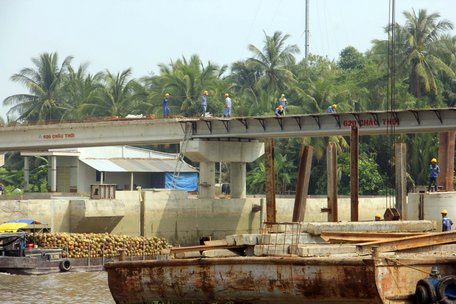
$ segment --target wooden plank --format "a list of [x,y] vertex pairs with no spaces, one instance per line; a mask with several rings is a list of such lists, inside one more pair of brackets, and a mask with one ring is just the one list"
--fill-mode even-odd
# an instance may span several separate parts
[[384,252],[397,251],[415,248],[425,247],[444,244],[452,243],[456,243],[456,231],[448,231],[450,232],[432,233],[427,233],[423,235],[404,237],[398,240],[376,241],[357,245],[358,252],[364,254],[372,252],[372,248],[377,248],[377,252]]
[[171,253],[184,252],[201,251],[217,249],[231,249],[242,248],[246,246],[223,246],[219,245],[211,246],[202,245],[198,245],[196,246],[174,247],[173,246],[170,250]]
[[204,241],[204,245],[207,246],[227,246],[228,244],[226,240],[210,240],[208,241]]
[[341,243],[345,242],[352,243],[361,243],[379,241],[384,241],[394,239],[398,239],[409,236],[422,235],[426,233],[387,233],[365,232],[322,232],[320,236],[326,241],[332,243]]

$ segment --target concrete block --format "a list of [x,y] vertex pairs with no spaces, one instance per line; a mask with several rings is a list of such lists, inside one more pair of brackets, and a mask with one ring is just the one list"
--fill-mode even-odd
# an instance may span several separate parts
[[227,240],[227,245],[229,246],[233,246],[236,245],[235,239],[235,235],[227,235],[225,238],[226,242]]
[[321,245],[299,246],[297,248],[297,254],[302,257],[309,257],[328,256],[338,254],[356,253],[356,245],[333,245],[329,244],[327,245]]
[[308,233],[288,234],[264,234],[260,235],[259,240],[259,244],[264,245],[285,245],[313,243],[326,243],[323,239],[318,236],[314,236]]
[[232,257],[236,257],[240,255],[228,249],[215,249],[213,250],[209,250],[203,251],[203,256],[209,258],[213,258]]
[[303,232],[307,232],[314,235],[320,235],[322,231],[333,231],[356,232],[418,232],[435,231],[435,227],[433,222],[424,220],[425,221],[394,221],[350,222],[326,223],[309,223]]
[[175,258],[179,259],[194,258],[198,258],[202,257],[201,253],[198,251],[193,251],[189,252],[179,252],[175,253]]
[[256,245],[254,248],[254,255],[257,256],[269,256],[267,255],[274,256],[288,256],[290,255],[289,250],[289,245]]
[[239,246],[246,245],[255,245],[259,244],[259,234],[240,234],[234,236],[235,241],[235,245]]

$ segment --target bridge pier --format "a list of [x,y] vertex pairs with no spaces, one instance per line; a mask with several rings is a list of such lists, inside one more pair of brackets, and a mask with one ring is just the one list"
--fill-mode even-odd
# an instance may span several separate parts
[[246,198],[246,163],[254,161],[264,153],[264,144],[256,140],[217,141],[191,140],[186,145],[181,141],[181,149],[185,146],[185,149],[180,151],[187,157],[193,161],[200,162],[199,198],[215,198],[215,163],[218,162],[230,163],[230,189],[232,198]]

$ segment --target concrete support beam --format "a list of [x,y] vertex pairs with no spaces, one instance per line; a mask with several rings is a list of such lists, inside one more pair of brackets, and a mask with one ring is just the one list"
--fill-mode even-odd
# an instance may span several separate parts
[[328,222],[338,222],[338,200],[337,195],[338,197],[337,186],[337,158],[336,143],[330,142],[328,144],[326,153],[327,159],[327,194]]
[[240,162],[232,162],[230,165],[230,184],[231,198],[245,198],[246,196],[246,163]]
[[438,158],[440,170],[441,170],[438,176],[438,185],[441,185],[445,191],[454,191],[453,183],[454,169],[455,138],[456,131],[440,132],[439,135],[439,141]]
[[215,163],[213,162],[200,162],[200,166],[199,187],[199,198],[215,198]]
[[403,206],[405,206],[407,197],[406,180],[406,143],[395,143],[395,174],[396,204],[395,208],[400,214],[403,218],[403,210],[404,212]]
[[30,181],[30,171],[29,162],[29,158],[30,157],[26,156],[24,158],[24,191],[27,191],[29,187]]
[[56,156],[50,156],[50,168],[49,172],[50,176],[50,192],[56,192],[57,190],[57,161]]

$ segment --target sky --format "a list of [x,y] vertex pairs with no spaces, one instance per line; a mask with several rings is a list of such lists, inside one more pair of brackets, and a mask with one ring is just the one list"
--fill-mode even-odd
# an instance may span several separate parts
[[[137,78],[158,73],[158,66],[184,57],[188,59],[196,53],[205,65],[209,62],[220,65],[230,65],[236,61],[248,59],[251,55],[247,47],[250,43],[262,49],[266,32],[270,37],[276,30],[289,35],[288,44],[297,44],[302,52],[297,56],[298,61],[304,57],[305,43],[305,0],[105,0],[0,0],[0,116],[6,119],[6,112],[10,109],[3,106],[3,100],[8,96],[28,92],[23,85],[10,80],[11,76],[24,68],[34,68],[31,58],[37,58],[43,53],[58,53],[59,65],[66,56],[74,57],[72,63],[74,67],[87,63],[89,72],[94,73],[107,70],[115,74],[132,67],[132,77]],[[309,0],[309,52],[337,60],[340,51],[349,45],[361,52],[368,50],[373,39],[387,39],[384,29],[389,19],[389,0]],[[456,0],[396,0],[396,22],[404,24],[403,11],[427,9],[428,13],[440,13],[442,19],[450,20],[456,27]],[[451,34],[456,34],[454,29]]]

